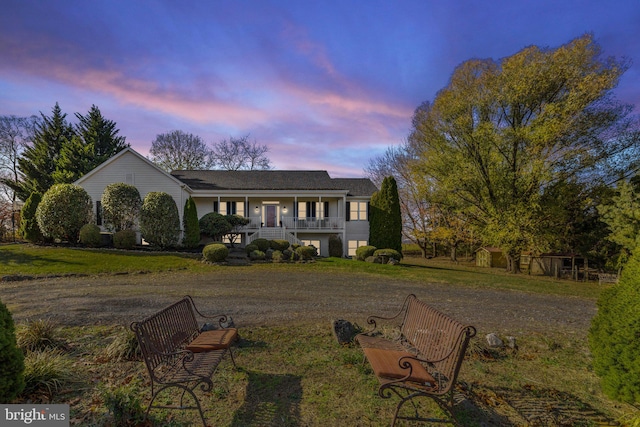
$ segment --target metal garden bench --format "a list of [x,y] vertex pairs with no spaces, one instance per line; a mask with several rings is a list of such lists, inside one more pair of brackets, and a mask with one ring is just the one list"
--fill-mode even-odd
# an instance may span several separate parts
[[[413,293],[406,298],[400,311],[393,317],[370,316],[366,322],[374,327],[371,331],[359,334],[356,338],[380,383],[378,394],[383,398],[390,398],[395,395],[400,398],[392,423],[392,427],[400,419],[430,422],[450,422],[455,423],[455,419],[444,420],[421,417],[412,399],[423,396],[430,397],[443,409],[452,415],[454,386],[470,339],[476,334],[476,329],[472,326],[463,325],[417,299]],[[378,328],[378,321],[390,322],[399,321],[399,336],[395,339],[384,338]],[[400,414],[401,409],[406,402],[412,402],[415,411],[413,416],[405,416]]]
[[[236,328],[223,328],[201,332],[196,318],[196,314],[203,318],[216,319],[219,326],[227,322],[227,315],[206,316],[199,312],[190,296],[185,297],[141,321],[132,323],[130,328],[135,332],[150,377],[152,396],[145,415],[147,418],[151,408],[186,409],[197,409],[205,427],[206,423],[200,402],[194,391],[197,386],[204,392],[210,391],[213,386],[212,377],[227,351],[235,367],[231,345],[238,337]],[[153,405],[160,392],[173,387],[182,390],[179,406],[167,406]],[[184,406],[185,394],[191,395],[195,401],[194,406]]]

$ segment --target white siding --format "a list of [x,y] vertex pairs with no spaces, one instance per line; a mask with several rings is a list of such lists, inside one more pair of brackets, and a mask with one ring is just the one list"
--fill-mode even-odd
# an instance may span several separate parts
[[126,152],[101,169],[97,170],[89,176],[78,181],[78,185],[84,188],[92,198],[94,213],[96,204],[95,202],[100,200],[107,185],[120,182],[129,183],[135,185],[140,193],[142,200],[150,192],[165,192],[171,195],[176,203],[181,220],[185,201],[189,196],[173,178],[137,156],[130,152]]

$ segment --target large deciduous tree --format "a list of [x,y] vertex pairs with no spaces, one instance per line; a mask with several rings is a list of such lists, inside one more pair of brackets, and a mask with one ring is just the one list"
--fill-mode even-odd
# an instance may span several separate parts
[[180,130],[175,130],[170,132],[157,135],[151,146],[150,150],[151,160],[161,168],[168,172],[175,170],[209,169],[213,166],[213,162],[210,149],[199,136],[184,132]]
[[266,170],[271,169],[270,161],[266,154],[269,148],[265,145],[260,145],[255,142],[249,142],[249,134],[240,138],[231,138],[223,140],[213,145],[212,156],[217,168],[224,170]]
[[543,250],[549,247],[553,234],[543,232],[558,226],[551,207],[565,201],[545,196],[546,192],[559,183],[572,182],[585,187],[600,184],[605,174],[624,173],[614,167],[628,167],[629,163],[617,164],[613,161],[637,148],[639,143],[637,121],[630,113],[631,109],[616,102],[611,93],[627,67],[627,63],[610,58],[602,58],[600,49],[591,35],[585,35],[555,49],[543,49],[532,46],[499,61],[487,60],[468,60],[456,68],[447,87],[439,92],[430,108],[415,122],[411,138],[420,146],[420,159],[416,170],[431,179],[442,194],[446,194],[474,225],[483,243],[500,247],[507,254],[510,272],[519,271],[519,256],[522,250]]

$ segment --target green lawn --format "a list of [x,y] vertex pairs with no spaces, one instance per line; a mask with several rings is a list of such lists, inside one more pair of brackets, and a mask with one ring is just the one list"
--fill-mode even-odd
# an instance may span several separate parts
[[[559,280],[547,277],[509,274],[497,269],[477,268],[463,263],[457,264],[440,260],[428,260],[407,256],[399,266],[380,265],[335,258],[321,259],[317,262],[309,264],[260,264],[260,268],[286,271],[291,268],[329,274],[333,272],[367,274],[390,277],[418,282],[451,283],[472,287],[489,287],[497,289],[511,289],[538,293],[597,298],[603,287],[594,282],[578,282],[567,280]],[[220,267],[202,263],[200,254],[194,253],[174,253],[79,249],[79,248],[45,247],[23,244],[0,245],[0,276],[20,275],[33,276],[41,276],[87,274],[87,275],[129,273],[142,271],[153,272],[176,270],[186,270],[194,272],[201,272]]]

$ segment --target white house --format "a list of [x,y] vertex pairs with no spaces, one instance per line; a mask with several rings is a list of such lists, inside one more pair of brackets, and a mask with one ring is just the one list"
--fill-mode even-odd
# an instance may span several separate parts
[[322,256],[327,256],[329,236],[338,234],[342,240],[345,254],[354,255],[357,247],[368,244],[369,236],[368,207],[371,196],[378,189],[368,178],[331,178],[326,171],[289,171],[267,170],[242,171],[198,170],[183,170],[166,173],[133,149],[129,148],[120,152],[75,182],[85,189],[93,200],[97,223],[101,226],[100,201],[105,187],[112,183],[122,182],[136,186],[143,199],[148,192],[162,191],[171,195],[175,201],[181,217],[186,200],[191,196],[195,201],[199,218],[208,213],[235,214],[248,218],[251,222],[239,232],[239,245],[243,246],[260,237],[270,239],[283,239],[308,245],[314,245]]

